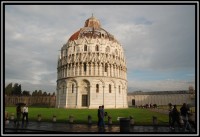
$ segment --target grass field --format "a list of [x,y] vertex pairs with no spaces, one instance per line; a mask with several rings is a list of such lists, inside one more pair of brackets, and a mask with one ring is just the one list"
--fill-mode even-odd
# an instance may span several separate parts
[[[74,123],[82,123],[86,124],[88,115],[91,115],[93,124],[94,123],[97,123],[98,119],[97,114],[97,109],[76,109],[50,108],[43,108],[29,107],[29,120],[32,121],[37,121],[37,117],[40,113],[42,117],[42,121],[52,121],[53,114],[54,115],[55,115],[57,119],[57,122],[68,122],[69,118],[70,114],[71,115],[74,117]],[[119,117],[127,117],[131,116],[134,118],[135,124],[136,125],[151,125],[152,123],[152,117],[155,116],[157,117],[159,126],[160,125],[167,125],[168,123],[168,115],[150,111],[150,110],[139,108],[129,108],[125,109],[105,109],[105,113],[106,111],[110,117],[111,115],[113,124],[119,124],[119,121],[116,119]],[[16,108],[14,107],[6,107],[5,109],[9,114],[10,116],[13,112],[15,115],[16,118]],[[105,121],[106,124],[108,120],[106,116]]]

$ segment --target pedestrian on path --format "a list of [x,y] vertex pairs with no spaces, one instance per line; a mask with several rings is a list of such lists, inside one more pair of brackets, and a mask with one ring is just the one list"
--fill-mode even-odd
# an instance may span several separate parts
[[28,123],[28,107],[26,103],[22,110],[23,115],[22,120],[22,127],[24,124],[24,120],[26,120],[26,126]]
[[180,109],[181,114],[184,124],[184,128],[185,132],[187,129],[190,130],[192,129],[190,124],[188,120],[188,118],[190,114],[189,109],[186,104],[187,103],[183,103],[182,107]]
[[98,112],[97,116],[98,114],[98,124],[99,128],[101,125],[100,121],[101,123],[101,112],[102,106],[99,106]]
[[180,111],[179,113],[175,104],[174,107],[172,111],[172,129],[176,128],[175,127],[175,123],[177,123],[180,129],[181,126],[180,121]]
[[172,104],[170,103],[168,104],[169,108],[169,127],[172,128],[172,109],[173,111]]
[[16,122],[17,126],[19,126],[19,122],[21,117],[21,112],[22,114],[21,110],[21,106],[19,104],[16,108],[16,112],[17,116]]
[[104,116],[105,118],[104,105],[102,105],[101,114],[102,126],[105,127]]

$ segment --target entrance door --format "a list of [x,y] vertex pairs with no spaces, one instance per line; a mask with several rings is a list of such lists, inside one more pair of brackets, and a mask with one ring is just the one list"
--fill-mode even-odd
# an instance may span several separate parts
[[132,99],[132,106],[135,106],[135,99]]
[[82,105],[83,107],[87,107],[88,105],[88,95],[82,95]]

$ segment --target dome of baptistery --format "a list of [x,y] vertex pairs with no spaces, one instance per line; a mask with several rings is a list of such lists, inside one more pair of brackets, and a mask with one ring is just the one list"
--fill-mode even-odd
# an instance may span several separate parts
[[124,51],[120,43],[116,40],[112,34],[102,28],[99,20],[93,16],[85,21],[84,27],[72,34],[67,43],[62,46],[60,55],[58,59],[57,70],[57,99],[56,106],[64,108],[97,108],[102,105],[106,108],[127,108],[127,74],[126,61],[124,55]]

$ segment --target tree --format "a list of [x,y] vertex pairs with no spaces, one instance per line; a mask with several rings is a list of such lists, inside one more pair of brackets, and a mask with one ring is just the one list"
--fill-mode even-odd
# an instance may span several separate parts
[[21,85],[18,85],[18,83],[15,83],[13,89],[12,95],[17,95],[17,96],[21,95],[21,91],[22,93],[21,89]]
[[47,96],[47,92],[43,92],[42,96]]
[[22,95],[26,96],[30,96],[30,92],[29,91],[25,91],[25,89],[22,93]]
[[9,83],[5,88],[5,94],[9,96],[10,95],[12,95],[12,89],[13,91],[12,83]]
[[37,96],[37,90],[35,90],[32,94],[32,96]]
[[39,90],[38,92],[38,96],[42,96],[42,90]]

